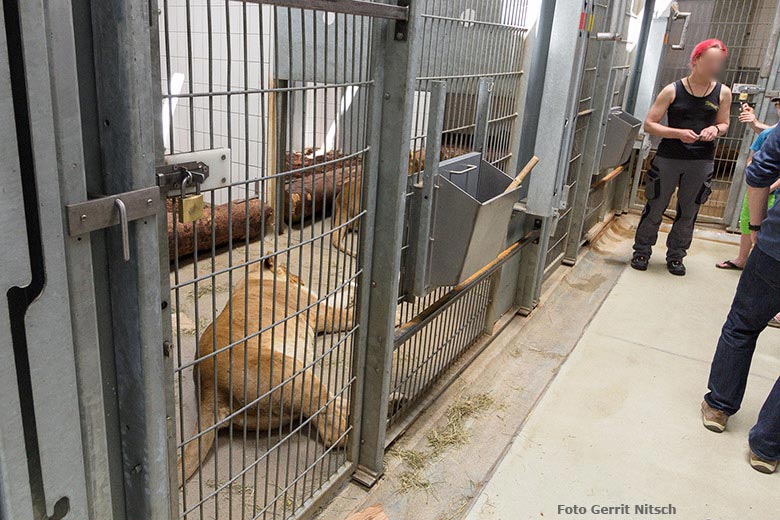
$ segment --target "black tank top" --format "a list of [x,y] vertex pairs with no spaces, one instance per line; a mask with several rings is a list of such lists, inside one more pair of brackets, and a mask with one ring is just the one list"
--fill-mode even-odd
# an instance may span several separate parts
[[[668,126],[673,128],[690,129],[699,134],[704,128],[715,125],[720,101],[721,85],[719,81],[710,93],[704,97],[695,96],[688,92],[681,79],[674,83],[675,87],[675,98],[667,110]],[[655,154],[662,157],[677,159],[703,160],[714,159],[715,153],[715,141],[706,142],[702,141],[687,144],[678,139],[663,138]]]

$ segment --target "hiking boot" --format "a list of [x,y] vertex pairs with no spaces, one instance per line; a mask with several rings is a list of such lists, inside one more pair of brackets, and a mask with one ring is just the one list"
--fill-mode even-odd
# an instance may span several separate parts
[[641,254],[635,253],[632,258],[631,263],[631,267],[636,270],[645,271],[648,269],[649,257]]
[[684,276],[686,273],[686,268],[681,260],[671,260],[667,262],[667,268],[670,273],[677,276]]
[[701,404],[702,421],[705,428],[716,433],[721,433],[726,430],[726,428],[729,416],[724,412],[711,407],[705,400]]
[[750,465],[757,471],[766,474],[771,474],[775,472],[778,466],[779,461],[776,460],[772,461],[766,460],[762,458],[757,455],[751,450],[750,461]]

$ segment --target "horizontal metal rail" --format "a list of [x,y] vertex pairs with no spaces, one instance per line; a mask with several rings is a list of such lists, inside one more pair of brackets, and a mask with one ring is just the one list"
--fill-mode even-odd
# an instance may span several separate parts
[[539,237],[539,230],[533,230],[524,236],[517,242],[503,251],[492,261],[463,282],[452,289],[411,320],[396,328],[394,342],[395,347],[400,346],[463,296],[472,288],[498,270],[511,258],[534,240]]
[[516,25],[466,18],[461,17],[459,18],[448,16],[429,14],[422,14],[422,17],[435,20],[455,22],[463,24],[474,25],[479,25],[492,27],[496,27],[509,30],[528,31],[528,27],[520,25]]
[[247,3],[262,4],[310,10],[314,10],[348,14],[378,18],[406,21],[408,20],[408,7],[370,2],[362,0],[242,0]]

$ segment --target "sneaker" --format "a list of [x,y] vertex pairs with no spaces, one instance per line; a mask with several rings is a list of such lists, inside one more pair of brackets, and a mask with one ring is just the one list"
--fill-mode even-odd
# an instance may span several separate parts
[[751,467],[757,471],[766,474],[771,474],[775,472],[778,466],[779,461],[776,460],[774,461],[765,460],[757,455],[751,450],[750,459],[750,463]]
[[667,262],[667,268],[670,273],[677,276],[684,276],[686,273],[686,268],[681,260],[671,260]]
[[725,431],[729,417],[726,413],[711,407],[705,400],[701,404],[702,421],[705,428],[716,433],[721,433]]
[[631,267],[636,270],[645,271],[648,269],[649,257],[636,253],[632,257],[631,263]]

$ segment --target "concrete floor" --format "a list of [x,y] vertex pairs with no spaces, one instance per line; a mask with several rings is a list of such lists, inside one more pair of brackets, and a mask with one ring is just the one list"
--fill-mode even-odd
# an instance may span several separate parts
[[[465,517],[471,520],[509,520],[565,518],[640,518],[634,511],[634,504],[674,505],[678,519],[777,519],[777,497],[780,475],[762,476],[747,465],[747,435],[770,388],[780,373],[780,331],[769,329],[760,339],[742,412],[733,418],[726,433],[717,436],[701,427],[698,408],[705,391],[711,358],[738,280],[738,273],[715,270],[714,262],[734,256],[736,246],[700,238],[695,240],[686,263],[690,272],[684,279],[668,275],[663,264],[663,247],[659,248],[648,272],[642,273],[625,268],[620,278],[501,461]],[[628,515],[559,514],[559,505],[591,507],[595,505],[616,506],[631,505]],[[626,262],[630,254],[626,241],[605,262]]]

